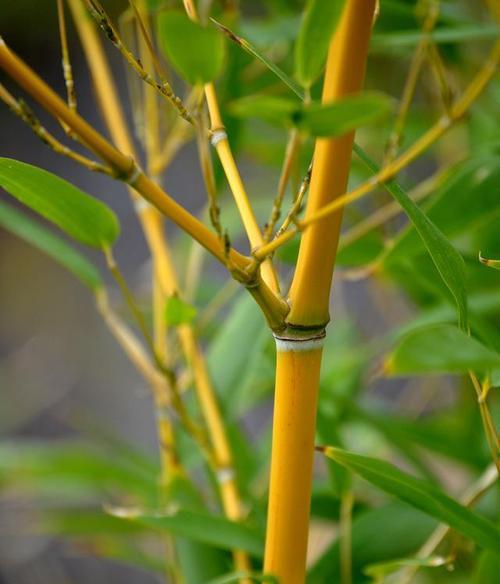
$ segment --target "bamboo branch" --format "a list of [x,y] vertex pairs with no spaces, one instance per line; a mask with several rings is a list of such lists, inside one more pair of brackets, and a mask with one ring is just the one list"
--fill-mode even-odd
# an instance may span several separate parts
[[31,108],[21,99],[18,100],[12,96],[4,86],[0,83],[0,99],[8,106],[11,111],[30,127],[33,132],[41,141],[52,149],[56,153],[66,157],[80,164],[89,170],[113,176],[114,174],[112,168],[101,164],[74,151],[62,143],[51,134],[41,123]]
[[267,244],[255,250],[252,255],[257,259],[261,260],[273,252],[295,236],[299,232],[318,222],[322,221],[343,207],[356,201],[372,191],[380,185],[390,180],[420,156],[447,132],[453,124],[459,122],[482,92],[495,73],[500,59],[500,40],[494,46],[482,68],[458,100],[450,110],[449,114],[443,116],[411,146],[403,153],[387,166],[382,169],[368,180],[349,192],[345,193],[330,203],[324,206],[299,223],[295,229],[284,233]]

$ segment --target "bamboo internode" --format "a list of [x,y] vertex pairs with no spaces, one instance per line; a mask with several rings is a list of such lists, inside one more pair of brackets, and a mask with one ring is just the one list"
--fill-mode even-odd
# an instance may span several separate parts
[[[320,340],[329,317],[329,300],[331,283],[340,229],[341,212],[337,212],[324,221],[312,225],[302,236],[297,266],[290,293],[291,310],[287,317],[288,327],[277,343],[277,364],[270,485],[264,572],[276,575],[282,584],[303,584],[305,574],[317,404],[322,351]],[[323,102],[329,102],[359,91],[362,85],[375,5],[375,0],[348,0],[329,50],[323,93]],[[354,135],[350,134],[338,138],[318,139],[315,148],[306,219],[344,192],[346,188]]]

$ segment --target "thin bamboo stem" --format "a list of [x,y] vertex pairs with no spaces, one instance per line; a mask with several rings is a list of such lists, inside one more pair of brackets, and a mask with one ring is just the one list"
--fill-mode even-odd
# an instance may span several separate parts
[[[240,215],[252,249],[263,245],[265,241],[251,205],[243,182],[237,166],[230,146],[218,103],[215,87],[213,83],[206,83],[204,89],[210,118],[212,137],[212,142],[217,152]],[[262,264],[262,278],[274,292],[279,292],[279,282],[270,258],[266,258]],[[194,21],[198,21],[197,11],[192,0],[184,0],[184,6],[189,17]]]
[[[231,450],[222,418],[204,359],[193,329],[190,325],[183,325],[177,329],[184,354],[192,370],[198,399],[207,427],[218,479],[221,497],[226,515],[233,520],[243,519],[243,509],[234,473]],[[87,56],[105,115],[105,120],[115,141],[120,147],[134,156],[134,148],[123,113],[120,107],[114,82],[97,35],[91,24],[80,18],[82,7],[79,0],[69,0],[74,12],[75,19]],[[144,233],[153,258],[156,280],[163,296],[179,294],[178,282],[163,228],[161,215],[153,208],[137,209]],[[238,569],[248,569],[250,565],[246,554],[236,551],[235,560]],[[132,197],[137,201],[137,195],[130,189]],[[150,151],[152,160],[156,152]]]

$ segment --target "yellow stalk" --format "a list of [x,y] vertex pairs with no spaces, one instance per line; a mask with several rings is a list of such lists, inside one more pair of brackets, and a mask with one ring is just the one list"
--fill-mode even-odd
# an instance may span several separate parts
[[[217,152],[244,226],[246,232],[252,248],[257,248],[265,243],[263,235],[259,226],[238,169],[227,137],[218,102],[214,83],[207,83],[204,87],[211,125],[212,141]],[[279,292],[279,282],[270,258],[266,258],[261,267],[264,282],[275,292]],[[196,9],[192,0],[183,0],[188,15],[191,19],[197,21],[198,17]]]
[[[186,358],[193,372],[197,396],[208,430],[217,472],[221,498],[225,513],[230,519],[239,520],[243,518],[243,510],[233,468],[232,455],[221,414],[201,350],[197,342],[193,328],[189,325],[183,325],[178,328],[179,338]],[[75,21],[80,33],[102,105],[105,119],[114,140],[120,148],[134,155],[133,144],[117,97],[116,88],[95,29],[86,18],[81,18],[81,5],[79,0],[69,0],[74,11]],[[142,227],[153,258],[155,277],[159,286],[156,295],[171,296],[179,293],[178,281],[163,228],[161,215],[153,208],[138,209]],[[243,552],[235,551],[235,563],[238,570],[247,570],[251,567],[248,558]],[[162,426],[162,437],[170,444],[171,431],[167,426]],[[157,143],[150,138],[147,143],[155,148]],[[157,323],[158,336],[163,335],[159,323]],[[97,69],[92,68],[96,62],[100,64]],[[132,196],[137,198],[136,194],[130,189]],[[156,342],[164,342],[157,336]],[[155,153],[150,151],[152,160]],[[106,112],[110,112],[109,118]]]
[[[323,339],[328,318],[329,294],[340,228],[341,213],[337,213],[328,220],[314,225],[303,234],[297,267],[290,293],[291,310],[287,318],[288,329],[277,337],[277,366],[270,485],[264,571],[275,575],[282,584],[303,584],[305,574],[317,404]],[[376,0],[348,0],[338,27],[332,39],[328,56],[323,93],[323,102],[329,102],[360,90],[364,76],[365,65]],[[306,219],[345,191],[350,163],[353,137],[352,133],[338,138],[316,140]]]
[[[303,233],[295,275],[290,292],[291,310],[288,316],[288,322],[303,325],[321,326],[327,323],[330,289],[342,214],[340,210],[325,221],[315,225]],[[362,84],[375,3],[363,0],[349,0],[330,47],[322,99],[324,104],[359,91]],[[319,210],[345,192],[349,171],[354,133],[350,132],[342,137],[317,140],[314,155],[314,160],[305,222]]]
[[303,584],[306,561],[315,428],[320,366],[322,352],[321,339],[285,340],[277,339],[277,361],[273,427],[272,452],[264,572],[277,576],[281,584]]

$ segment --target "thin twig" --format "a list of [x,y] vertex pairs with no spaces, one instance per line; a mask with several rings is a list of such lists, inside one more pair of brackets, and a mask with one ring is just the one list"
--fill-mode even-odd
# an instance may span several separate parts
[[283,223],[277,231],[274,240],[278,239],[288,228],[293,221],[294,224],[297,220],[297,216],[300,212],[302,207],[304,198],[308,190],[310,183],[313,163],[311,162],[299,188],[292,207],[289,211]]
[[37,137],[45,144],[58,154],[66,157],[80,164],[89,170],[106,174],[110,176],[115,176],[114,170],[110,167],[88,158],[74,151],[55,138],[41,123],[33,111],[24,100],[14,98],[2,84],[0,84],[0,98],[9,108],[12,112],[28,125]]
[[275,226],[281,214],[281,209],[288,182],[293,168],[295,164],[300,147],[300,135],[297,129],[293,129],[290,133],[279,181],[277,193],[273,203],[273,207],[268,221],[264,230],[263,238],[266,243],[271,239]]
[[192,125],[194,121],[180,97],[175,94],[170,84],[165,80],[159,83],[145,70],[141,62],[130,52],[121,39],[119,34],[109,18],[101,4],[98,0],[85,0],[90,13],[99,25],[113,45],[118,49],[126,61],[145,83],[156,89],[163,98],[176,108],[180,116]]
[[57,0],[57,6],[59,27],[62,58],[62,64],[63,72],[67,93],[68,108],[76,111],[77,107],[77,102],[75,90],[74,81],[71,63],[69,55],[67,36],[63,0]]

